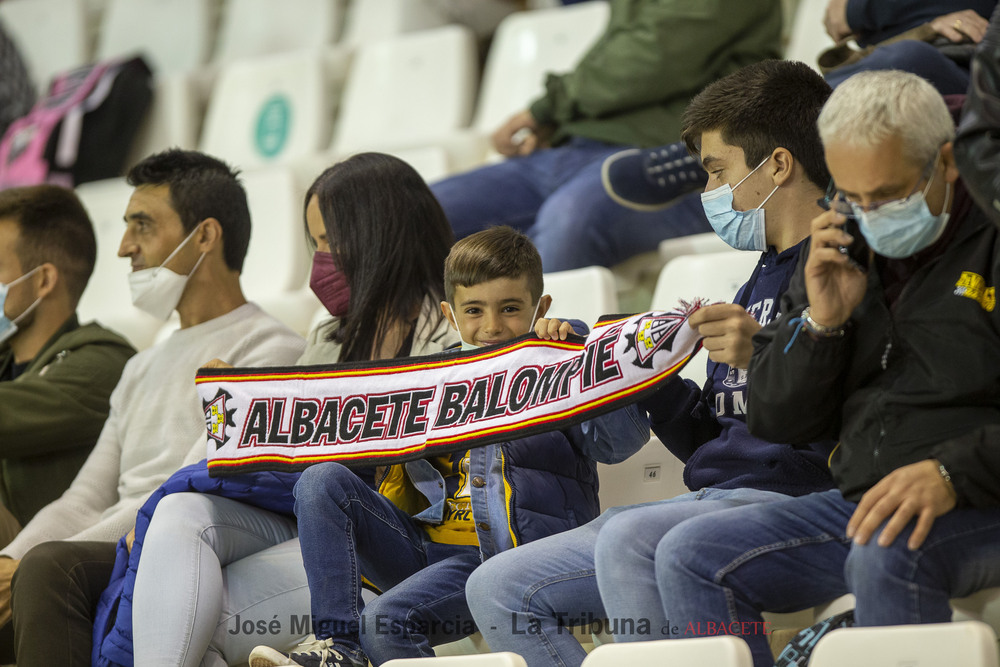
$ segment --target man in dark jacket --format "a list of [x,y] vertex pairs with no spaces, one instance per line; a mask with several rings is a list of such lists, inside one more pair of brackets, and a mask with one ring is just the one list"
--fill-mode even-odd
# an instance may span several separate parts
[[[757,666],[774,664],[765,636],[749,631],[762,625],[761,612],[803,609],[850,592],[857,597],[856,623],[865,626],[950,621],[949,599],[1000,584],[1000,335],[1000,313],[995,306],[995,286],[1000,278],[1000,232],[972,202],[959,179],[952,152],[953,122],[943,99],[925,80],[905,72],[862,72],[836,89],[818,120],[828,166],[839,189],[840,209],[856,220],[860,231],[844,232],[845,215],[832,211],[813,219],[810,246],[782,303],[782,316],[758,334],[750,366],[749,427],[757,436],[799,443],[821,437],[840,437],[830,465],[839,489],[770,504],[735,509],[687,522],[661,543],[660,585],[675,591],[665,609],[671,621],[683,627],[724,627],[747,638]],[[863,237],[874,253],[847,254]]]
[[108,415],[110,395],[118,381],[126,362],[136,352],[124,339],[94,323],[81,326],[74,311],[91,274],[96,256],[96,243],[90,219],[72,191],[45,185],[0,192],[0,407],[0,516],[0,545],[6,545],[40,508],[59,497],[72,481],[94,445]]

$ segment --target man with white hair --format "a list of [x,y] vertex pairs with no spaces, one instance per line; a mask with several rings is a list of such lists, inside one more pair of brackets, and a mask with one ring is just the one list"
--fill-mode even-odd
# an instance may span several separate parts
[[[949,621],[949,600],[1000,583],[1000,310],[995,309],[995,286],[1000,280],[1000,232],[973,203],[958,177],[952,149],[954,125],[942,97],[924,80],[901,71],[861,73],[835,89],[818,120],[827,163],[837,188],[834,209],[812,220],[811,242],[782,301],[781,316],[756,335],[748,385],[749,428],[756,436],[778,442],[802,443],[828,437],[840,439],[829,461],[838,489],[767,504],[747,506],[689,520],[669,533],[656,553],[657,581],[668,617],[681,637],[720,631],[745,635],[757,666],[773,664],[760,612],[805,609],[850,592],[857,596],[856,624],[866,626]],[[849,218],[861,232],[844,232]],[[866,240],[870,250],[854,252]]]

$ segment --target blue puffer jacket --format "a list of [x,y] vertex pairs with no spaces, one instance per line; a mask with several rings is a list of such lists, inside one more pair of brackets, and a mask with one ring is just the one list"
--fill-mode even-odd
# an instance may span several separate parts
[[109,585],[100,598],[95,616],[92,664],[96,667],[132,666],[132,592],[145,534],[157,503],[166,495],[182,492],[196,492],[227,497],[275,512],[292,515],[294,502],[292,491],[300,473],[258,472],[220,478],[209,477],[205,460],[175,472],[149,499],[137,514],[134,545],[129,554],[124,537],[118,542],[116,559]]

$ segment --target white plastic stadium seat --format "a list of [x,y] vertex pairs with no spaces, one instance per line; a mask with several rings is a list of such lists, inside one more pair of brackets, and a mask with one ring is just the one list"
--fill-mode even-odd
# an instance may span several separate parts
[[352,0],[348,5],[342,42],[350,46],[359,46],[377,40],[405,33],[424,30],[441,26],[447,23],[446,19],[430,5],[422,0]]
[[450,173],[450,161],[448,153],[442,146],[426,146],[417,148],[408,148],[386,151],[391,154],[406,162],[416,170],[425,181],[429,183],[438,179],[442,178]]
[[323,55],[317,52],[298,52],[232,63],[220,72],[206,115],[200,149],[234,164],[243,170],[288,162],[320,151],[329,137],[330,111]]
[[552,296],[552,306],[546,317],[581,319],[591,328],[602,315],[617,313],[617,299],[613,274],[608,268],[599,266],[591,266],[583,268],[544,274],[544,292]]
[[816,645],[809,662],[810,667],[840,667],[846,665],[863,665],[867,667],[950,667],[958,665],[962,667],[998,667],[997,638],[989,626],[976,620],[952,623],[838,629],[822,637]]
[[684,255],[715,253],[733,250],[733,249],[714,232],[695,234],[662,240],[658,247],[659,260],[665,265],[675,258]]
[[259,305],[266,311],[303,336],[308,332],[313,314],[320,304],[307,285],[311,262],[304,225],[302,204],[304,193],[296,182],[291,170],[282,166],[245,172],[241,175],[247,194],[252,222],[252,232],[241,281],[246,297]]
[[498,27],[488,54],[483,76],[483,82],[473,126],[482,132],[491,133],[512,115],[526,108],[528,104],[543,93],[546,73],[563,73],[571,70],[608,25],[609,9],[607,2],[593,1],[557,8],[515,13],[504,19]]
[[396,659],[383,663],[384,667],[517,667],[527,667],[526,663],[522,657],[513,653],[503,652],[501,653],[488,653],[477,655],[470,655],[448,656],[429,658],[418,658]]
[[45,91],[53,75],[87,63],[90,55],[87,44],[86,10],[83,0],[3,0],[0,4],[0,20],[17,47],[38,90]]
[[94,271],[77,309],[82,323],[93,319],[127,337],[137,349],[143,349],[152,344],[162,322],[132,306],[127,275],[130,271],[129,259],[116,257],[125,230],[124,215],[133,189],[121,178],[81,184],[75,190],[87,210],[94,225],[97,242],[97,260]]
[[230,62],[234,60],[305,49],[317,49],[334,43],[342,30],[345,0],[283,0],[279,3],[269,0],[232,0],[226,3],[221,20],[213,61],[220,63]]
[[104,12],[97,51],[98,60],[141,52],[156,76],[193,72],[208,60],[213,33],[212,16],[213,0],[109,0]]
[[799,0],[792,25],[788,46],[784,54],[786,59],[801,61],[819,71],[817,61],[819,55],[826,49],[834,45],[834,41],[825,31],[823,20],[828,0]]
[[597,464],[600,485],[599,498],[602,511],[619,506],[625,506],[667,499],[689,492],[683,481],[684,464],[669,451],[654,434],[643,448],[624,461],[610,465],[601,463]]
[[243,172],[240,177],[246,190],[252,223],[252,233],[241,281],[247,299],[254,300],[299,289],[307,282],[310,269],[310,258],[303,219],[303,193],[299,192],[291,170],[282,166]]
[[571,70],[608,24],[609,9],[605,1],[593,1],[554,8],[515,12],[502,20],[496,31],[488,53],[471,129],[456,132],[442,143],[448,151],[453,171],[461,171],[475,167],[497,156],[491,150],[490,135],[512,115],[524,109],[544,92],[546,73],[563,73]]
[[453,25],[376,41],[359,47],[352,62],[343,95],[331,151],[340,156],[362,150],[404,148],[431,144],[469,125],[477,80],[477,62],[475,38],[471,30],[462,26]]
[[[758,252],[731,250],[725,252],[680,256],[673,259],[661,270],[654,292],[651,308],[655,310],[675,308],[681,299],[689,302],[699,297],[712,302],[722,301],[731,302],[740,286],[748,280],[760,257]],[[707,353],[703,348],[681,372],[681,376],[703,384],[706,378]]]
[[[601,645],[588,655],[583,663],[583,667],[659,667],[666,665],[673,667],[752,667],[752,660],[749,648],[743,640],[730,634],[722,636],[664,640]],[[863,663],[842,663],[846,665]]]
[[954,611],[953,620],[980,620],[990,625],[996,632],[1000,633],[1000,588],[987,588],[967,597],[952,599],[951,604]]
[[201,107],[200,96],[196,82],[192,77],[181,74],[158,76],[154,77],[153,84],[154,88],[152,102],[134,139],[126,164],[126,169],[147,156],[171,148],[196,149],[198,140],[198,132],[201,121]]

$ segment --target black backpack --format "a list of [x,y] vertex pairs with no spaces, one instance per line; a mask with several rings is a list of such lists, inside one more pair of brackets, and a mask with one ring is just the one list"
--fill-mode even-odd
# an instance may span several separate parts
[[50,85],[48,91],[27,114],[10,125],[0,141],[0,189],[45,183],[72,187],[81,183],[118,176],[122,172],[131,144],[152,99],[152,73],[141,57],[116,59],[77,68],[57,75]]

